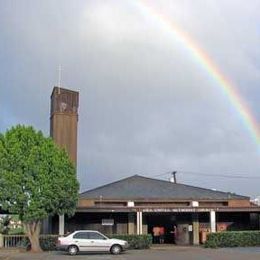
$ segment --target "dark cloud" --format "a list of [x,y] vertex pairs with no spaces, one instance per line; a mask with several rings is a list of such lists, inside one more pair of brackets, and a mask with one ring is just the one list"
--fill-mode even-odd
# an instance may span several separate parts
[[[175,170],[179,171],[178,177],[180,181],[200,186],[227,190],[250,195],[260,195],[256,179],[230,179],[207,177],[200,175],[184,174],[185,170],[215,175],[224,174],[259,175],[259,148],[251,137],[238,112],[227,96],[223,95],[221,87],[191,55],[178,39],[152,17],[144,14],[135,2],[129,1],[4,1],[0,5],[0,75],[1,79],[0,100],[0,132],[17,123],[31,124],[49,134],[49,99],[53,85],[57,84],[59,63],[63,65],[62,86],[80,91],[79,145],[78,156],[78,173],[82,189],[89,188],[136,173],[151,176]],[[156,10],[160,10],[169,20],[173,19],[204,49],[236,87],[252,110],[255,117],[259,120],[259,42],[259,0],[249,3],[230,1],[197,1],[161,1],[149,2]]]

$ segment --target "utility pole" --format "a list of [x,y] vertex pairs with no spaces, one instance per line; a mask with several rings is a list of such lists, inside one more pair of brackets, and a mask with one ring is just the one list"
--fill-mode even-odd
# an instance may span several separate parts
[[172,176],[170,178],[170,182],[175,183],[177,183],[177,178],[176,177],[177,171],[173,171],[171,174]]

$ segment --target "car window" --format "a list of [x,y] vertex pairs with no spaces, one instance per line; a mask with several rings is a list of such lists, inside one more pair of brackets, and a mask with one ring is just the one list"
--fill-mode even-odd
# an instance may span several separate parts
[[78,233],[74,234],[73,238],[80,239],[88,239],[89,237],[88,236],[88,232],[76,232]]
[[105,240],[106,238],[100,234],[96,232],[87,232],[89,233],[88,236],[89,234],[89,239],[96,239]]

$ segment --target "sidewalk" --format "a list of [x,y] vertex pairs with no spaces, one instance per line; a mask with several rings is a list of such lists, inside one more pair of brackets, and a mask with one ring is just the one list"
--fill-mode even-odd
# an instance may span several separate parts
[[203,246],[199,246],[187,245],[183,246],[172,244],[152,244],[150,248],[152,250],[180,250],[180,251],[184,250],[200,248],[203,248]]

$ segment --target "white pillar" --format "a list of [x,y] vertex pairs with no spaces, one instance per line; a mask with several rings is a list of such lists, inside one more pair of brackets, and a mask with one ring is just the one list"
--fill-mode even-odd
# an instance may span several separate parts
[[139,219],[140,217],[139,224],[139,229],[140,227],[139,234],[142,235],[143,233],[143,225],[142,212],[139,212]]
[[63,215],[59,215],[59,235],[62,235],[60,236],[64,235],[64,228],[65,224],[64,217],[64,213]]
[[210,210],[210,228],[212,233],[215,233],[216,231],[216,213],[213,209],[211,212]]
[[3,248],[4,246],[4,238],[2,234],[0,234],[0,248]]
[[140,231],[140,222],[139,213],[137,210],[137,235],[141,234],[139,233]]
[[193,235],[193,244],[195,245],[199,245],[199,217],[198,213],[193,213],[192,216],[192,225],[193,233],[192,231]]
[[260,214],[258,214],[258,225],[260,231]]

